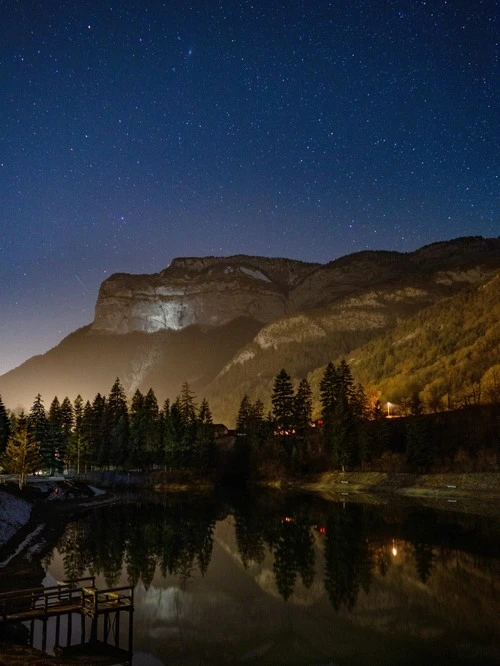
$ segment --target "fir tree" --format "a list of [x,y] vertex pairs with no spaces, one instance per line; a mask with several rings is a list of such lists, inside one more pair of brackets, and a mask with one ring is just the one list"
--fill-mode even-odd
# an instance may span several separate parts
[[66,396],[62,401],[60,410],[61,414],[62,445],[62,459],[66,461],[67,454],[70,447],[74,424],[74,411],[70,399]]
[[323,440],[326,451],[331,454],[333,444],[334,424],[334,412],[338,394],[338,378],[337,371],[333,363],[329,362],[326,367],[323,375],[320,381],[320,390],[321,418],[323,422]]
[[144,444],[146,460],[149,465],[161,462],[161,424],[159,408],[156,396],[152,388],[150,388],[144,399],[144,410],[146,426]]
[[191,390],[189,383],[185,381],[182,386],[179,401],[179,406],[183,421],[186,427],[193,425],[196,419],[196,408],[195,395]]
[[211,411],[207,400],[204,398],[201,403],[197,419],[196,439],[195,443],[196,461],[196,466],[201,470],[205,471],[211,466],[214,452],[214,445],[213,420]]
[[106,399],[98,392],[93,401],[92,406],[91,441],[91,447],[89,451],[89,464],[96,465],[101,467],[110,465],[110,456],[109,445],[107,435]]
[[51,445],[51,441],[49,435],[49,428],[48,421],[43,401],[39,393],[35,399],[29,414],[27,428],[28,438],[30,442],[37,443],[40,448],[40,452],[42,460],[42,467],[52,471],[54,466],[54,451]]
[[146,463],[145,448],[144,446],[146,438],[147,428],[147,419],[145,409],[145,403],[144,396],[138,388],[132,398],[130,410],[129,452],[128,461],[130,466],[134,469]]
[[289,434],[292,429],[294,416],[294,391],[292,382],[290,377],[283,368],[274,379],[273,390],[271,398],[273,409],[273,415],[277,430],[281,434]]
[[109,462],[115,466],[123,466],[127,459],[128,455],[129,423],[128,409],[125,392],[118,377],[112,387],[106,403],[106,419],[107,433],[109,445]]
[[7,411],[0,395],[0,454],[4,451],[8,441],[11,434],[11,429],[10,420],[8,416]]
[[60,472],[63,465],[63,449],[64,445],[63,436],[62,424],[61,405],[56,395],[50,406],[47,419],[48,423],[48,434],[50,442],[50,447],[53,452],[53,464],[56,470]]
[[312,418],[312,392],[309,382],[305,378],[300,381],[294,403],[294,422],[298,433],[303,437],[309,432]]
[[332,450],[334,462],[341,467],[343,471],[357,462],[358,458],[358,435],[356,425],[356,421],[351,407],[349,404],[346,396],[341,396],[336,403],[333,415],[333,427]]
[[95,442],[93,438],[94,432],[94,411],[92,406],[88,400],[87,400],[84,406],[78,431],[77,447],[77,474],[81,473],[82,466],[86,473],[89,467],[97,464],[96,449]]
[[70,466],[76,468],[77,475],[79,475],[80,471],[82,456],[82,430],[84,407],[83,399],[79,393],[75,399],[73,409],[73,416],[74,424],[69,443],[68,457]]

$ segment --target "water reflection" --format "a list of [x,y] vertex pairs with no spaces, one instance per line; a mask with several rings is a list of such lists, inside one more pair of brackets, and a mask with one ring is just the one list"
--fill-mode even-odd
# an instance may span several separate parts
[[[249,663],[365,663],[368,656],[372,664],[421,663],[421,659],[441,663],[500,664],[498,618],[500,614],[499,558],[500,548],[498,521],[457,514],[439,513],[428,509],[325,503],[300,497],[269,495],[216,499],[168,496],[94,511],[70,525],[55,557],[61,556],[65,577],[101,576],[109,586],[129,583],[136,586],[137,618],[135,644],[155,651],[156,658],[171,663],[234,663],[242,658]],[[197,653],[190,662],[186,654],[187,645]]]

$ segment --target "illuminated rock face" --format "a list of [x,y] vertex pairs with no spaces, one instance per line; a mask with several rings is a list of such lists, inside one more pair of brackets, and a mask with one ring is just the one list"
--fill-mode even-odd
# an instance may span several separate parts
[[[240,317],[247,317],[266,324],[291,314],[335,305],[346,298],[345,305],[368,311],[366,315],[373,319],[373,308],[381,298],[386,306],[388,301],[411,302],[412,306],[429,304],[462,288],[464,283],[476,284],[499,266],[500,239],[486,239],[473,237],[433,244],[409,254],[377,251],[352,254],[324,265],[289,260],[239,255],[230,257],[178,258],[164,271],[151,275],[115,274],[101,285],[92,331],[125,334],[137,330],[150,333],[165,330],[180,330],[194,324],[201,326],[221,326]],[[377,320],[373,325],[356,315],[356,320],[362,326],[383,328],[384,322]]]
[[248,317],[266,323],[284,315],[289,311],[289,292],[300,279],[317,266],[291,260],[256,257],[236,256],[227,258],[192,258],[174,260],[169,268],[155,275],[137,275],[117,274],[112,276],[102,284],[96,308],[93,330],[124,334],[133,331],[154,332],[162,330],[178,330],[193,324],[215,326],[223,325],[239,317]]

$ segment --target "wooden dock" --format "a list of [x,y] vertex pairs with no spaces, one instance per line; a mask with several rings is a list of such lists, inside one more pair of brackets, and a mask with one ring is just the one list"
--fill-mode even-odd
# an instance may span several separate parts
[[[134,595],[132,586],[128,586],[100,589],[96,588],[94,576],[75,580],[62,581],[53,586],[17,590],[0,594],[0,624],[31,622],[31,639],[33,640],[35,621],[42,621],[42,651],[46,650],[48,621],[55,617],[55,651],[67,651],[74,648],[71,642],[73,613],[80,617],[80,648],[105,645],[108,649],[113,645],[113,650],[132,656]],[[120,616],[123,611],[128,612],[128,650],[119,650],[120,634]],[[67,615],[67,636],[64,647],[60,641],[60,618]],[[86,644],[86,617],[91,619],[90,641]],[[99,618],[103,618],[102,641],[98,640],[98,633]]]

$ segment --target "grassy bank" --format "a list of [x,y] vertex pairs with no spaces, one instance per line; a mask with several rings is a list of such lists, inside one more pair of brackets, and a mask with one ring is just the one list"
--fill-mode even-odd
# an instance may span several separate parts
[[471,498],[489,500],[500,499],[500,473],[445,473],[423,474],[371,472],[326,472],[304,483],[300,483],[300,487],[305,490],[321,493],[325,497],[337,498],[346,494],[356,493],[367,494],[393,494],[398,496],[440,498]]

